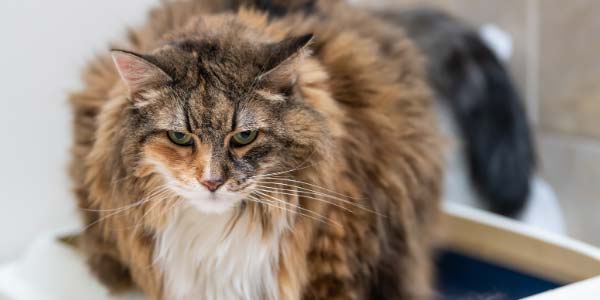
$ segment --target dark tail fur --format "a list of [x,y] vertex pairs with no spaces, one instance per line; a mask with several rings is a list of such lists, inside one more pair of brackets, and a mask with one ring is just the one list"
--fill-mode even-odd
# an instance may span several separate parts
[[418,45],[426,54],[429,61],[428,69],[430,79],[440,100],[445,102],[452,112],[466,146],[466,154],[469,164],[471,179],[491,210],[498,213],[511,216],[517,214],[525,205],[530,192],[530,180],[535,168],[535,152],[525,110],[519,95],[506,70],[495,55],[485,44],[476,32],[460,22],[440,12],[423,9],[390,14],[386,13],[384,17],[404,27]]

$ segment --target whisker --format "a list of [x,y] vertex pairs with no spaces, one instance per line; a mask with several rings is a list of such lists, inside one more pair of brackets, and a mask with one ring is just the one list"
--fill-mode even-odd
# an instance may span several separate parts
[[[333,205],[351,213],[355,213],[353,211],[339,204],[334,203],[323,199],[310,196],[306,195],[308,194],[303,194],[302,197],[305,198],[312,199],[321,202]],[[274,191],[284,195],[297,196],[298,194],[290,192],[287,192],[273,188],[266,186],[259,186],[262,188],[258,188],[255,190],[266,192],[272,192]]]
[[117,208],[111,209],[92,209],[84,208],[80,210],[91,212],[111,212],[125,210],[139,206],[151,200],[147,199],[142,199],[132,204]]
[[[83,231],[87,230],[93,226],[107,219],[115,216],[128,210],[140,205],[154,200],[153,197],[161,194],[168,190],[164,186],[160,186],[151,192],[152,197],[148,196],[142,200],[136,202],[137,204],[138,205],[134,206],[129,205],[119,209],[115,209],[115,211],[98,219],[91,223],[85,226],[82,230]],[[97,211],[101,212],[103,211],[99,210]],[[106,210],[109,211],[111,210]]]
[[272,207],[283,210],[287,212],[294,213],[299,213],[295,211],[284,206],[282,206],[267,202],[266,200],[261,199],[257,196],[248,195],[245,199],[249,200]]
[[363,200],[366,198],[356,198],[328,189],[324,187],[319,186],[315,184],[310,183],[298,180],[286,178],[276,177],[267,177],[265,181],[271,180],[271,182],[278,180],[295,183],[302,184],[319,189],[325,191],[329,192],[335,195],[349,199],[356,200]]
[[136,230],[144,221],[148,215],[162,203],[162,202],[167,201],[167,204],[179,198],[175,197],[169,197],[174,195],[169,194],[165,194],[167,195],[163,195],[161,199],[154,199],[155,203],[153,203],[151,207],[143,214],[139,221],[136,225],[132,226]]
[[324,219],[328,219],[328,218],[313,211],[309,209],[301,207],[301,206],[290,203],[272,196],[260,191],[255,191],[256,193],[265,197],[268,197],[273,200],[282,203],[287,206],[288,205],[292,207],[293,208],[310,213],[316,216]]
[[[279,188],[280,190],[296,191],[295,188],[306,193],[310,193],[312,194],[324,196],[333,199],[338,200],[344,203],[364,209],[368,209],[362,205],[350,201],[345,199],[319,191],[314,190],[295,185],[271,181],[266,180],[259,183],[269,184],[273,184],[286,188]],[[264,187],[268,187],[270,186],[265,185],[261,185],[258,183],[255,185],[259,185]],[[289,187],[293,187],[295,189],[290,189]],[[271,187],[272,188],[277,188],[279,187]]]
[[[264,180],[260,183],[280,185],[278,186],[292,187],[300,191],[297,191],[293,189],[272,187],[267,185],[262,185],[258,183],[255,185],[263,188],[278,189],[284,191],[295,192],[304,195],[312,193],[312,194],[326,197],[330,199],[337,200],[341,202],[357,208],[380,216],[385,217],[385,215],[373,210],[368,208],[363,205],[322,192],[313,190],[296,185],[267,180]],[[315,199],[316,200],[325,202],[341,208],[350,212],[352,212],[352,210],[342,206],[326,200],[322,199]],[[290,181],[294,181],[317,187],[332,193],[343,195],[324,188],[315,185],[302,182],[290,179]],[[348,196],[344,196],[354,200],[358,200]],[[303,196],[309,198],[314,199],[308,196]],[[282,180],[286,178],[281,178]]]
[[157,194],[162,192],[169,187],[165,186],[160,186],[162,187],[158,188],[149,195],[142,199],[138,201],[128,205],[122,207],[111,209],[90,209],[86,208],[82,209],[83,211],[98,212],[111,212],[120,210],[124,209],[128,209],[141,205],[150,201],[152,201],[149,199],[153,197]]
[[100,218],[84,227],[82,230],[82,231],[86,231],[87,230],[93,226],[109,218],[119,214],[127,210],[127,209],[123,210],[119,210],[115,212],[113,212],[107,215]]
[[342,226],[340,224],[336,222],[329,219],[324,219],[326,220],[316,217],[315,217],[301,213],[302,212],[293,211],[285,207],[282,207],[257,198],[249,195],[246,199],[262,204],[279,209],[292,213],[297,214],[301,216],[306,217],[313,220],[327,224],[329,222],[335,225],[340,226]]
[[275,176],[286,174],[296,171],[308,168],[314,165],[312,165],[312,164],[304,167],[297,166],[299,167],[297,167],[289,170],[283,171],[270,173],[266,174],[257,175],[247,178],[249,179],[262,178],[266,177]]

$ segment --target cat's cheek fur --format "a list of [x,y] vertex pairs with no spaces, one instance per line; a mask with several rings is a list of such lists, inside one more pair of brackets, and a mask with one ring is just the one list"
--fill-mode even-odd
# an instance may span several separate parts
[[184,204],[176,209],[164,229],[158,235],[154,253],[156,263],[163,274],[165,299],[228,299],[261,300],[278,299],[279,290],[277,276],[280,238],[286,224],[284,219],[275,220],[273,230],[264,233],[262,227],[255,225],[246,213],[238,220],[236,226],[230,227],[233,219],[233,212],[222,214],[205,214],[188,205]]

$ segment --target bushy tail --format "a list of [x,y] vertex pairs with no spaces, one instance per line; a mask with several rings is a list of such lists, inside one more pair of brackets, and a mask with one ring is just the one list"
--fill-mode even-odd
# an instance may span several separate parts
[[489,49],[476,32],[460,22],[438,11],[421,9],[392,14],[385,13],[386,18],[403,26],[418,45],[427,54],[429,76],[438,96],[450,109],[464,141],[472,181],[492,211],[505,215],[513,215],[519,212],[525,205],[530,192],[530,179],[535,168],[535,152],[525,110],[519,95],[506,70],[494,53]]

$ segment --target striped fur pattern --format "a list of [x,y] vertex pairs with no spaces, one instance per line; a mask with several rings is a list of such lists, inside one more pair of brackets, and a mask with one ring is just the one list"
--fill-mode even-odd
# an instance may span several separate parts
[[[187,0],[165,2],[151,12],[147,25],[130,32],[117,57],[105,53],[93,60],[84,72],[85,88],[71,96],[75,134],[71,170],[80,209],[86,226],[80,240],[92,271],[115,292],[137,286],[151,299],[426,299],[431,297],[431,251],[437,217],[442,173],[442,146],[435,123],[431,96],[420,55],[401,30],[336,1],[314,1],[307,11],[305,3],[269,14],[269,5],[238,9],[239,1],[213,1]],[[242,147],[231,147],[232,134],[249,129],[259,132],[253,143]],[[168,139],[168,131],[186,132],[193,137],[193,146],[178,146]],[[223,178],[223,184],[212,193],[199,183],[205,176]]]

